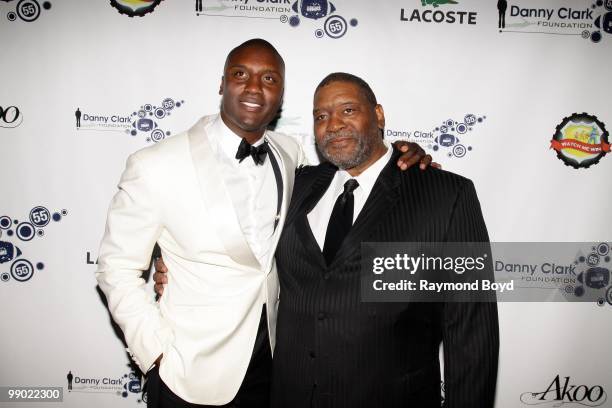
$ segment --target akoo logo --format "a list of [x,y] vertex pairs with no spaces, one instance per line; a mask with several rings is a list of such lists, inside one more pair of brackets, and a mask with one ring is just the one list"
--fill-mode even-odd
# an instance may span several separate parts
[[[28,22],[32,22],[38,19],[41,13],[41,5],[39,1],[35,0],[19,0],[17,3],[14,11],[9,11],[7,14],[7,19],[10,21],[16,21],[18,17],[21,21]],[[51,10],[51,2],[45,0],[42,4],[42,9],[47,10]],[[9,2],[12,0],[5,0],[4,1]]]
[[[335,4],[328,0],[196,0],[196,15],[201,16],[230,17],[237,17],[276,20],[282,23],[287,23],[291,27],[296,27],[314,23],[319,27],[314,30],[314,37],[319,38],[328,37],[334,39],[339,39],[347,33],[349,26],[354,27],[358,26],[358,20],[354,18],[347,20],[337,12]],[[322,20],[323,24],[319,25]]]
[[591,407],[595,407],[603,405],[607,400],[607,395],[602,386],[598,385],[591,386],[571,384],[570,376],[564,377],[562,382],[558,374],[543,392],[526,392],[520,395],[520,400],[523,404],[530,405],[540,405],[548,403],[558,406],[564,404],[571,403]]
[[156,6],[160,4],[162,0],[111,0],[110,2],[113,7],[117,9],[119,13],[132,17],[137,16],[141,17],[149,13],[153,12]]
[[[33,276],[35,270],[43,270],[45,265],[41,262],[37,262],[34,266],[30,260],[22,257],[23,253],[21,249],[15,243],[11,242],[16,236],[19,241],[24,242],[30,241],[36,236],[43,238],[45,234],[45,229],[51,221],[60,222],[68,213],[66,209],[52,213],[45,207],[41,206],[36,206],[30,210],[28,221],[21,221],[5,215],[0,216],[0,266],[10,263],[10,272],[0,272],[0,281],[7,282],[12,279],[18,282],[25,282],[30,280]],[[4,234],[9,238],[2,238]]]
[[20,111],[18,107],[14,106],[9,106],[4,108],[0,105],[0,127],[5,128],[13,128],[17,127],[21,124],[23,120],[23,116]]

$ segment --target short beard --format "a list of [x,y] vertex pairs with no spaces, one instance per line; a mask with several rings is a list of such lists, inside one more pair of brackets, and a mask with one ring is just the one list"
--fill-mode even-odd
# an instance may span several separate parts
[[[337,133],[327,133],[321,142],[318,146],[319,151],[324,158],[339,168],[345,170],[353,168],[367,161],[373,150],[373,146],[370,138],[364,135],[360,135],[353,132],[341,132]],[[355,141],[356,148],[352,155],[348,157],[344,157],[340,154],[330,152],[328,148],[330,142],[339,137],[348,137]]]

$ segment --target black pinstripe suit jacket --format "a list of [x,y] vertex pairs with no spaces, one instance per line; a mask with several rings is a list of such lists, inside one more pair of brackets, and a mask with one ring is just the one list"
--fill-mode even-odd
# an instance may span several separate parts
[[391,407],[416,408],[441,406],[439,351],[440,341],[444,344],[445,406],[451,408],[492,407],[495,393],[499,342],[496,303],[365,303],[360,300],[360,242],[483,242],[489,239],[474,187],[470,180],[448,172],[431,168],[423,172],[414,167],[402,173],[396,166],[395,154],[377,180],[362,210],[333,262],[327,266],[307,221],[307,215],[328,188],[337,168],[329,164],[303,168],[298,172],[291,204],[276,256],[281,286],[273,376],[272,399],[274,408],[325,407]]

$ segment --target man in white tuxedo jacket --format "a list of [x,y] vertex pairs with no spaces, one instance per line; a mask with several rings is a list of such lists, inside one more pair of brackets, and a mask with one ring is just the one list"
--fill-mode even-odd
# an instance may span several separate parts
[[[222,98],[220,114],[202,118],[188,131],[136,152],[129,157],[116,194],[110,206],[105,234],[100,248],[97,278],[114,319],[123,330],[130,354],[148,378],[148,404],[159,408],[205,406],[248,407],[268,407],[269,385],[279,286],[273,255],[283,226],[293,187],[295,170],[306,162],[302,149],[292,138],[266,130],[281,107],[284,84],[284,62],[274,47],[264,40],[256,39],[243,43],[227,55],[220,91]],[[156,303],[145,287],[142,271],[148,268],[153,247],[157,241],[168,270],[168,284],[160,301]],[[404,169],[420,160],[422,168],[432,160],[422,150],[412,149],[402,157]]]
[[[112,316],[123,330],[130,354],[145,374],[159,358],[159,376],[166,387],[179,399],[174,406],[186,403],[217,406],[232,403],[240,389],[255,351],[256,340],[264,332],[265,344],[257,344],[268,351],[274,347],[278,284],[273,255],[289,202],[296,168],[303,164],[304,156],[300,145],[291,138],[266,130],[280,108],[284,84],[284,62],[273,46],[262,40],[251,40],[232,50],[227,59],[220,91],[222,101],[220,114],[202,118],[188,131],[141,150],[130,156],[109,210],[106,231],[100,248],[97,278],[101,289],[105,293]],[[142,271],[148,268],[153,247],[157,241],[169,270],[171,282],[158,304],[145,288]],[[267,396],[262,396],[261,401],[247,404],[251,406],[267,406]],[[234,157],[240,149],[247,155],[239,160]],[[253,381],[263,387],[269,386],[259,378]]]

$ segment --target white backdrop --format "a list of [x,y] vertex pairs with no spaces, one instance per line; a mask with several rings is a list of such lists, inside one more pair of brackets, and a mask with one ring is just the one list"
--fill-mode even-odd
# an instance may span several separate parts
[[[219,109],[218,91],[224,58],[230,49],[249,38],[260,37],[272,42],[285,58],[287,71],[285,101],[278,129],[299,138],[307,148],[311,161],[315,161],[310,111],[313,89],[328,72],[345,71],[360,75],[371,85],[386,112],[388,136],[419,141],[444,168],[474,180],[492,241],[612,241],[610,213],[612,158],[606,156],[588,168],[567,167],[549,147],[557,126],[571,114],[586,112],[612,127],[610,66],[612,58],[612,0],[508,0],[505,28],[499,31],[497,1],[449,0],[324,1],[294,0],[204,0],[200,14],[191,0],[153,1],[0,0],[1,75],[0,160],[0,292],[0,386],[64,386],[64,407],[142,406],[136,380],[131,379],[129,361],[96,288],[94,264],[108,206],[128,154],[190,127],[201,116]],[[562,386],[600,387],[607,395],[585,405],[612,407],[612,355],[610,351],[612,304],[589,303],[500,304],[501,355],[496,408],[525,406],[524,392],[544,392],[558,375]],[[152,12],[139,16],[118,13],[119,4],[149,7]],[[564,402],[572,406],[582,406],[550,391],[542,406]],[[19,259],[29,260],[20,267],[13,270],[11,265]],[[77,107],[81,113],[80,128],[75,127]],[[71,393],[68,389],[67,373],[73,374]],[[140,110],[151,122],[138,122]],[[0,402],[0,406],[29,406],[22,404]],[[444,143],[443,132],[456,137]],[[576,9],[572,19],[563,17]]]

